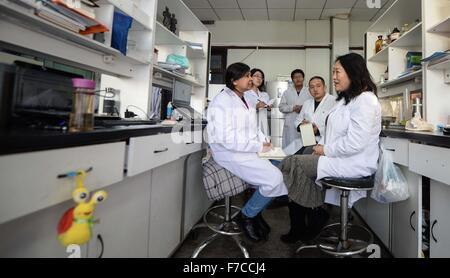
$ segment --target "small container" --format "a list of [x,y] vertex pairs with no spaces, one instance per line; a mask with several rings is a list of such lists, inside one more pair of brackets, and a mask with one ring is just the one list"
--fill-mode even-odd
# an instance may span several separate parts
[[172,118],[173,108],[172,104],[170,101],[167,106],[167,110],[166,117],[167,119],[171,119]]
[[383,37],[384,36],[380,35],[379,34],[378,39],[375,44],[375,54],[379,52],[383,49]]
[[70,113],[69,132],[76,132],[89,131],[93,130],[94,124],[94,113],[95,105],[94,107],[95,95],[95,81],[87,79],[76,78],[72,80],[74,91],[72,101],[72,112]]

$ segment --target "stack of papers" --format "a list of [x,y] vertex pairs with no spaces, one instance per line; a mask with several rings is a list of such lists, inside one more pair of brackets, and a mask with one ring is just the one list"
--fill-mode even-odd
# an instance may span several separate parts
[[277,147],[266,153],[258,153],[258,156],[263,159],[276,160],[281,160],[285,158],[286,156],[286,155],[282,149],[278,147]]

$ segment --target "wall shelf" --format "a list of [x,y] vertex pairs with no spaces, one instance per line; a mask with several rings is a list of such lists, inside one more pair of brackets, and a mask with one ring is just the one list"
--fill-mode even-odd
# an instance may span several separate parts
[[419,70],[419,71],[414,72],[405,76],[392,80],[386,82],[382,84],[379,84],[379,88],[385,88],[400,84],[406,82],[422,77],[422,74],[423,70]]
[[396,27],[400,29],[401,26],[406,23],[411,24],[417,20],[421,21],[421,0],[410,0],[406,1],[398,0],[393,3],[383,15],[375,22],[370,26],[367,32],[376,32],[385,33],[391,28]]
[[386,47],[376,54],[372,56],[372,57],[368,59],[368,61],[373,62],[388,62],[388,55],[389,47]]
[[[68,30],[53,24],[21,9],[4,3],[0,3],[0,13],[7,15],[3,18],[9,20],[33,31],[45,34],[74,45],[83,47],[104,56],[113,56],[115,60],[122,60],[133,65],[150,64],[150,59],[147,59],[131,54],[127,57],[117,50],[104,44],[90,38]],[[33,50],[35,42],[27,39],[28,45],[21,44],[20,47],[25,47]],[[8,30],[4,30],[5,36]],[[7,37],[2,37],[3,41]],[[50,45],[48,49],[52,49]]]
[[194,86],[195,87],[199,87],[201,88],[206,87],[197,81],[191,79],[186,76],[181,75],[162,68],[156,65],[153,66],[155,72],[159,72],[166,75],[177,79],[178,80],[185,82]]
[[450,15],[449,17],[430,28],[428,30],[429,33],[433,33],[441,35],[448,37],[450,37]]

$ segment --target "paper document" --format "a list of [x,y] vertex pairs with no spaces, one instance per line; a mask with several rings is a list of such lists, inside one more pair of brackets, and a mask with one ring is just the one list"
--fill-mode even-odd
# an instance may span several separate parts
[[312,123],[307,123],[309,124],[304,124],[300,125],[300,129],[303,145],[304,147],[317,145],[316,144],[316,140]]
[[278,147],[277,147],[266,153],[258,153],[258,156],[263,159],[281,160],[285,158],[286,156],[286,155],[282,149]]

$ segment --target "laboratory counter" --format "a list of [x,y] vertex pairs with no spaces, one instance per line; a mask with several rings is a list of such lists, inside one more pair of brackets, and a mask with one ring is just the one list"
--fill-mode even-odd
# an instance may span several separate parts
[[[174,128],[171,126],[163,126],[159,124],[153,125],[141,125],[119,126],[95,129],[94,131],[73,133],[65,131],[36,129],[25,128],[21,129],[0,130],[0,155],[4,155],[11,154],[64,148],[116,142],[125,141],[132,137],[137,137],[161,134],[166,134],[179,131],[183,126],[177,126]],[[190,130],[200,130],[200,126],[192,125]],[[206,124],[201,127],[204,128]]]
[[383,137],[388,137],[402,139],[406,139],[416,141],[425,144],[440,147],[450,148],[450,135],[445,135],[441,132],[436,131],[434,132],[412,131],[405,130],[391,129],[383,129],[381,135]]

